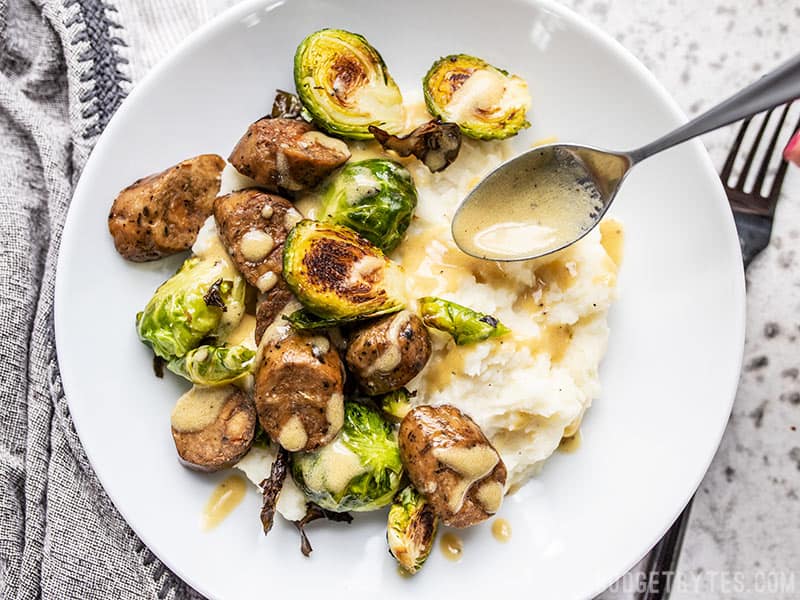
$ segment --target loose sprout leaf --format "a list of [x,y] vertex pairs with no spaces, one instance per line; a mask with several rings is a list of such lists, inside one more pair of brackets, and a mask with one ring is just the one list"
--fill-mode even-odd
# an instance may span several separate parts
[[221,308],[223,312],[226,312],[227,308],[222,296],[222,292],[223,280],[220,278],[211,285],[207,293],[203,297],[204,301],[207,306],[213,306]]
[[383,395],[377,399],[377,403],[383,414],[389,420],[398,424],[412,408],[410,398],[415,397],[417,392],[410,392],[405,388],[401,388]]
[[297,47],[294,60],[294,80],[299,97],[317,125],[331,134],[350,139],[370,139],[369,125],[378,125],[389,131],[399,131],[404,123],[404,112],[401,93],[397,85],[390,75],[380,54],[361,35],[338,29],[324,29],[308,35]]
[[305,118],[305,110],[298,96],[289,92],[277,89],[270,116],[272,118],[281,118],[301,120],[310,120]]
[[369,130],[382,147],[395,152],[402,157],[414,156],[425,164],[431,172],[438,172],[444,170],[457,158],[461,145],[461,129],[456,123],[445,123],[436,119],[419,126],[407,135],[403,136],[392,135],[376,126],[370,126]]
[[164,374],[164,368],[166,361],[162,357],[155,355],[153,358],[153,369],[154,373],[157,378],[163,378]]
[[357,318],[345,319],[326,319],[319,317],[305,309],[300,309],[290,314],[282,317],[291,324],[294,329],[300,331],[326,329],[336,327],[357,321]]
[[348,524],[352,522],[352,516],[348,513],[339,513],[328,511],[311,502],[307,503],[307,512],[301,520],[293,521],[293,523],[300,533],[301,543],[301,553],[308,558],[313,549],[305,531],[305,526],[309,523],[313,521],[324,517],[334,522],[344,522]]
[[289,466],[289,456],[287,451],[283,448],[279,448],[276,458],[272,465],[269,477],[263,480],[260,484],[263,500],[260,514],[263,530],[265,535],[269,533],[273,525],[277,502],[287,474]]
[[424,322],[430,327],[449,333],[453,338],[456,344],[463,345],[479,342],[494,337],[498,337],[509,333],[510,329],[505,326],[496,318],[450,301],[434,297],[419,298],[419,309]]
[[435,514],[432,507],[414,487],[409,485],[399,492],[395,498],[388,515],[387,526],[387,541],[390,552],[398,562],[400,566],[410,574],[414,574],[421,568],[431,552],[438,527],[438,519]]
[[379,158],[374,158],[356,162],[350,162],[341,169],[329,183],[324,193],[320,212],[323,221],[348,227],[385,252],[391,252],[402,240],[410,224],[418,200],[417,191],[412,177],[407,169],[395,161]]
[[220,385],[234,382],[250,372],[253,366],[256,352],[244,345],[223,346],[202,345],[187,352],[184,356],[173,359],[167,363],[167,368],[174,373],[198,385]]

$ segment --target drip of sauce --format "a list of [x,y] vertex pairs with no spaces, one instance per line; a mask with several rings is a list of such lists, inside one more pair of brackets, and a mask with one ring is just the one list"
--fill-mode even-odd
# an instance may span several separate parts
[[553,251],[576,239],[591,229],[602,206],[601,196],[585,166],[573,155],[566,151],[555,153],[543,150],[537,153],[539,160],[527,162],[509,174],[498,177],[489,177],[460,209],[454,220],[453,229],[464,250],[478,257],[501,260]]
[[329,424],[329,429],[337,431],[343,426],[344,412],[343,398],[342,394],[335,392],[331,396],[327,404],[326,411],[326,418]]
[[320,490],[325,489],[335,494],[341,493],[353,478],[365,472],[364,468],[359,457],[343,444],[338,438],[334,443],[323,446],[319,453],[319,466],[308,473],[306,481],[310,488]]
[[257,262],[266,258],[273,249],[275,245],[274,239],[266,232],[259,230],[252,230],[245,233],[242,238],[240,248],[245,259],[251,262]]
[[245,479],[238,475],[234,474],[229,476],[224,480],[215,488],[206,505],[203,512],[203,530],[211,530],[217,526],[236,508],[243,498],[245,494],[247,485]]
[[301,148],[305,149],[315,144],[323,147],[345,156],[349,156],[350,152],[346,143],[338,139],[330,137],[319,131],[308,131],[300,136],[298,143]]
[[180,397],[175,406],[171,415],[171,425],[176,431],[188,433],[201,431],[216,421],[233,389],[229,386],[209,387],[194,386],[190,390]]
[[239,323],[228,335],[225,339],[225,342],[230,345],[243,345],[253,350],[257,349],[254,336],[255,332],[256,320],[254,316],[245,313]]
[[497,453],[487,444],[482,444],[467,448],[459,446],[442,447],[434,448],[432,455],[443,464],[461,476],[460,480],[449,490],[448,507],[454,513],[459,511],[463,505],[466,495],[472,485],[492,472],[499,460]]
[[272,205],[267,202],[266,201],[263,207],[262,206],[261,216],[265,219],[271,219],[272,216],[274,212]]
[[511,539],[512,531],[510,524],[506,519],[498,518],[494,520],[491,528],[493,537],[498,541],[502,543],[506,543]]
[[259,277],[256,283],[256,286],[260,292],[265,293],[272,289],[278,282],[278,278],[276,274],[272,271],[267,271]]
[[296,209],[291,209],[286,211],[284,218],[284,225],[286,230],[290,230],[302,220],[303,220],[303,216]]
[[611,259],[617,266],[621,265],[623,253],[624,241],[624,231],[622,225],[614,219],[609,218],[602,220],[599,226],[601,235],[601,243],[604,248]]
[[439,392],[445,389],[456,375],[464,372],[465,358],[467,354],[472,350],[469,346],[457,346],[453,345],[446,348],[446,352],[442,353],[439,357],[426,368],[423,376],[426,384],[426,388],[434,392]]
[[581,445],[582,439],[580,431],[577,431],[575,434],[569,437],[565,437],[560,441],[558,449],[562,452],[567,453],[572,453],[578,450]]
[[487,481],[480,485],[475,495],[475,497],[487,513],[492,514],[496,513],[499,509],[502,503],[503,495],[503,485],[497,481]]
[[305,447],[308,440],[308,436],[302,420],[297,415],[293,415],[285,422],[278,436],[278,441],[282,447],[291,452],[295,452],[301,450]]
[[449,560],[456,562],[461,560],[463,552],[463,541],[456,535],[450,532],[446,532],[440,539],[440,548],[443,555]]

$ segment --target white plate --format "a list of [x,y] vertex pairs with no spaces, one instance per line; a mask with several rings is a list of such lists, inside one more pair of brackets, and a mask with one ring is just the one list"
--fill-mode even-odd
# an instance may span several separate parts
[[271,595],[352,599],[355,591],[387,597],[438,592],[454,597],[521,596],[573,600],[597,594],[635,563],[664,532],[697,487],[712,458],[726,423],[738,377],[743,344],[744,283],[735,229],[718,179],[699,142],[674,149],[639,166],[626,182],[612,212],[627,224],[627,249],[620,282],[621,297],[611,312],[612,339],[602,370],[603,391],[585,419],[583,445],[576,454],[554,456],[542,474],[506,501],[501,514],[514,527],[511,543],[498,544],[484,525],[464,532],[464,560],[454,565],[435,550],[423,572],[413,579],[400,578],[386,550],[382,514],[360,518],[352,526],[316,524],[309,529],[315,551],[309,560],[300,556],[296,531],[282,522],[265,538],[258,521],[259,497],[255,489],[220,527],[209,534],[200,530],[201,510],[220,476],[197,475],[178,465],[169,429],[169,413],[183,386],[173,377],[158,380],[152,375],[150,351],[135,338],[134,315],[179,262],[175,259],[139,265],[126,262],[114,250],[105,220],[116,192],[139,177],[205,151],[227,155],[248,124],[268,111],[275,88],[292,89],[291,66],[295,47],[305,34],[329,25],[363,33],[380,50],[402,89],[415,88],[434,58],[453,52],[469,52],[524,76],[533,90],[532,128],[519,137],[520,147],[548,135],[622,150],[645,143],[685,119],[653,77],[620,46],[567,11],[551,3],[471,0],[393,2],[304,0],[291,2],[246,1],[197,33],[137,87],[117,113],[93,153],[75,193],[63,236],[56,291],[56,330],[59,361],[73,419],[90,460],[113,502],[147,545],[180,576],[209,597],[233,599]]

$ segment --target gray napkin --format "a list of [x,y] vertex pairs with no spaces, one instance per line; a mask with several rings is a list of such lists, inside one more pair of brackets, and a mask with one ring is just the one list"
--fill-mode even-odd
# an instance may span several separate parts
[[[58,247],[72,189],[92,147],[131,85],[162,53],[205,19],[203,2],[120,2],[118,9],[103,0],[0,0],[0,316],[0,378],[2,385],[0,444],[0,596],[7,599],[50,598],[185,598],[193,593],[144,547],[113,506],[94,475],[76,435],[67,410],[56,362],[53,328],[53,294]],[[123,20],[132,24],[130,41],[119,24]],[[141,51],[130,52],[127,43],[141,47]]]

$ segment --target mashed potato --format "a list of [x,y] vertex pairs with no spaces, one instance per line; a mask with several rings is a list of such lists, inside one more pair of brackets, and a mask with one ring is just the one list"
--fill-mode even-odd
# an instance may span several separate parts
[[[419,296],[438,296],[495,316],[513,331],[510,335],[468,346],[456,346],[447,334],[431,330],[434,351],[427,366],[407,387],[417,392],[414,401],[420,404],[453,404],[470,415],[481,427],[503,457],[509,473],[507,487],[516,487],[534,474],[558,446],[562,438],[576,433],[583,415],[600,389],[597,369],[606,349],[608,336],[607,313],[615,294],[617,269],[621,258],[622,225],[608,219],[581,241],[565,250],[541,259],[514,263],[496,263],[471,258],[456,248],[450,233],[450,222],[457,205],[486,174],[512,155],[510,141],[481,142],[464,139],[458,159],[442,173],[432,174],[417,159],[399,159],[396,155],[384,153],[376,143],[360,142],[351,145],[354,161],[379,156],[400,161],[413,173],[420,200],[406,240],[390,256],[405,268],[407,300],[412,307]],[[253,450],[238,465],[256,484],[266,475],[275,453]],[[297,518],[303,499],[293,484],[287,494],[285,489],[277,509],[288,518]],[[221,194],[252,184],[229,166],[223,174]],[[409,129],[429,119],[421,101],[409,105]],[[314,218],[320,198],[312,194],[298,200],[297,206],[308,218]]]

